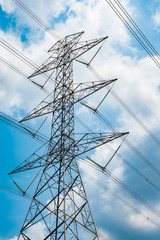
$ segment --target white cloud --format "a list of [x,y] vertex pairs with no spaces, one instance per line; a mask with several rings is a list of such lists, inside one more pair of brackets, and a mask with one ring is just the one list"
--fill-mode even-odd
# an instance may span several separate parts
[[154,16],[153,17],[154,22],[158,27],[160,24],[160,12],[156,12]]
[[15,8],[13,2],[9,0],[0,0],[0,4],[2,8],[2,10],[10,14],[10,13],[14,12]]
[[[128,223],[135,228],[145,230],[146,232],[153,231],[159,228],[159,217],[155,215],[156,214],[150,212],[150,211],[145,209],[145,208],[141,206],[139,209],[142,212],[140,213],[131,212],[128,215]],[[158,210],[160,205],[158,201],[158,203],[153,206]]]
[[[38,103],[43,99],[45,95],[41,91],[37,89],[37,87],[27,81],[27,79],[19,75],[5,65],[1,64],[1,73],[0,90],[1,88],[0,95],[0,111],[4,112],[11,115],[15,112],[17,112],[22,109],[29,111]],[[29,58],[36,62],[33,56],[37,56],[38,55],[41,62],[43,57],[44,53],[39,51],[40,45],[38,46],[34,45],[34,44],[29,47],[24,49],[23,44],[16,36],[11,33],[4,33],[0,30],[1,38],[11,44],[17,49]],[[28,76],[34,71],[25,64],[20,60],[14,56],[1,46],[1,57],[5,59],[10,63],[19,69],[27,76]],[[44,44],[42,41],[42,45]]]
[[[35,240],[44,239],[45,235],[45,225],[42,223],[40,222],[36,224],[31,228],[27,231],[26,235],[29,236],[30,239]],[[18,237],[14,236],[15,237],[9,240],[17,240]],[[22,236],[21,238],[20,236],[20,240],[23,240]]]
[[129,221],[132,226],[134,226],[134,228],[139,228],[147,230],[145,231],[150,231],[155,229],[157,228],[150,220],[149,222],[149,218],[147,219],[148,218],[144,219],[145,218],[141,215],[143,214],[133,214],[129,216]]
[[17,236],[13,236],[15,237],[9,240],[17,240],[18,237]]
[[102,240],[115,240],[115,238],[111,237],[110,234],[103,230],[103,229],[100,228],[96,230],[98,230],[99,239]]
[[152,15],[152,19],[155,26],[155,28],[159,33],[160,29],[160,5],[156,10],[156,12]]
[[[69,3],[64,0],[58,0],[60,1],[53,0],[49,0],[43,1],[45,0],[33,1],[29,0],[25,0],[21,3],[24,4],[43,21],[49,25],[49,26],[53,25],[50,23],[54,22],[54,18],[58,18],[61,13],[64,13]],[[17,26],[28,26],[35,29],[38,28],[40,31],[40,26],[22,10],[18,5],[18,4],[11,2],[13,1],[7,0],[1,0],[4,11],[11,11],[15,10],[16,20]],[[45,8],[45,12],[44,10]]]
[[[104,36],[109,34],[109,36],[112,40],[112,43],[117,43],[124,44],[128,43],[129,39],[130,39],[124,26],[121,22],[122,21],[117,21],[117,18],[113,12],[108,7],[105,1],[96,1],[98,0],[90,1],[83,1],[77,2],[76,0],[72,0],[70,6],[70,11],[74,12],[74,15],[69,17],[66,22],[65,24],[61,23],[57,24],[55,30],[60,33],[60,35],[64,36],[67,34],[77,32],[84,30],[85,32],[85,38],[95,38],[99,36],[99,35]],[[123,38],[121,37],[123,34]]]
[[30,236],[30,239],[36,240],[43,239],[45,236],[45,228],[44,224],[43,224],[40,222],[38,223],[28,231],[28,235]]

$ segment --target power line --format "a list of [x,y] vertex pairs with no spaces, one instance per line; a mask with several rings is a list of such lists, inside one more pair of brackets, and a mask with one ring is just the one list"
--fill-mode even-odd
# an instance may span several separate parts
[[136,23],[126,10],[120,2],[121,1],[115,0],[114,1],[119,7],[125,15],[127,18],[135,28],[140,35],[147,44],[151,49],[157,57],[158,58],[160,59],[159,55],[160,55],[157,50],[156,50],[152,44],[144,34],[141,29],[140,29]]
[[18,195],[22,197],[24,197],[29,200],[31,199],[31,196],[30,195],[26,193],[24,194],[16,189],[10,187],[0,184],[0,191],[3,191],[8,192],[13,194]]
[[34,139],[46,144],[47,141],[48,143],[48,137],[41,133],[37,133],[34,137],[32,133],[36,132],[35,131],[35,129],[31,129],[33,128],[27,126],[24,124],[18,122],[18,121],[11,117],[1,112],[0,113],[0,122],[1,122],[11,127],[16,129],[20,132],[24,133],[29,136],[33,138],[34,138]]
[[25,4],[18,0],[11,0],[17,5],[29,16],[40,26],[54,38],[57,40],[60,40],[61,39],[56,33],[51,30],[49,26],[36,15],[33,11],[28,8]]
[[18,58],[18,59],[22,61],[34,70],[38,68],[38,66],[32,61],[28,58],[22,53],[17,49],[15,48],[5,40],[1,38],[0,39],[0,45],[6,49],[8,51]]
[[[38,69],[38,65],[31,60],[27,57],[21,52],[10,44],[5,40],[1,38],[0,39],[0,45],[5,48],[5,49],[16,57],[21,61],[34,70],[37,70]],[[46,83],[48,81],[49,81],[53,83],[54,81],[53,77],[49,75],[46,73],[42,75],[45,79],[47,79]],[[41,87],[42,91],[43,90],[45,89],[43,85]],[[31,80],[32,83],[36,83],[35,82]]]
[[26,79],[27,80],[31,83],[35,83],[33,84],[35,85],[43,91],[43,92],[48,93],[47,89],[46,91],[46,88],[43,87],[43,88],[38,84],[37,84],[28,78],[28,76],[23,72],[15,66],[7,61],[7,60],[1,57],[0,58],[0,62],[2,63],[9,68],[15,72],[19,75]]
[[[95,178],[95,177],[91,175],[87,172],[84,170],[81,171],[85,174],[85,176],[99,187],[105,191],[108,191],[112,196],[113,197],[118,201],[122,203],[123,205],[128,207],[136,212],[141,214],[145,219],[150,221],[152,223],[159,228],[160,228],[160,225],[156,222],[154,221],[144,213],[141,211],[136,207],[118,194],[113,191],[107,187],[104,183],[103,181],[103,183]],[[89,164],[90,166],[92,165],[90,164]],[[93,168],[93,165],[92,166]]]
[[[159,217],[160,217],[160,211],[148,202],[141,196],[130,187],[127,185],[117,177],[113,174],[107,169],[106,168],[103,172],[99,167],[95,166],[94,168],[100,172],[101,172],[106,176],[111,179],[114,183],[120,187],[125,191],[131,196],[141,203],[143,205],[153,213]],[[83,157],[79,158],[82,159],[86,161],[88,161]],[[94,165],[92,164],[91,164],[92,166]]]
[[[150,57],[155,63],[158,67],[160,67],[159,56],[157,61],[157,58],[153,55],[158,52],[153,48],[153,47],[149,41],[135,23],[126,11],[118,1],[117,2],[115,1],[118,6],[122,12],[121,14],[120,12],[110,0],[106,0],[106,1],[116,14],[136,39],[142,47],[148,54]],[[126,20],[123,16],[122,13],[126,16],[129,21],[137,31],[137,33]],[[149,48],[147,47],[143,41],[144,40],[146,42],[149,47]],[[142,38],[142,39],[138,36],[139,33]]]

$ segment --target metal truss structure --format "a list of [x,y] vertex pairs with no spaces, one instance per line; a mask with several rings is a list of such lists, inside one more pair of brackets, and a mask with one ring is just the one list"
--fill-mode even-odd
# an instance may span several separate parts
[[52,115],[51,134],[49,141],[46,143],[48,146],[45,152],[41,154],[37,151],[28,158],[10,174],[21,172],[37,168],[43,169],[26,217],[20,232],[18,239],[31,240],[30,232],[36,225],[41,224],[45,230],[44,240],[56,240],[61,239],[68,240],[75,239],[86,240],[95,240],[99,239],[85,191],[77,163],[76,158],[91,150],[126,134],[127,133],[91,134],[88,133],[76,135],[74,131],[74,104],[115,81],[115,79],[107,81],[100,81],[88,83],[73,84],[73,61],[81,55],[106,39],[107,37],[89,41],[79,42],[83,32],[67,36],[62,40],[58,41],[49,51],[51,55],[47,61],[29,77],[34,77],[40,74],[50,74],[51,77],[55,71],[55,87],[54,91],[27,115],[21,122],[31,119],[50,114]]

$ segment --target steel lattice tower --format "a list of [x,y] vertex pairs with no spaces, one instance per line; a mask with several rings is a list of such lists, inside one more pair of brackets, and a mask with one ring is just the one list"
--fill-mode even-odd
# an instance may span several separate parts
[[45,228],[45,236],[43,239],[49,239],[56,240],[60,239],[69,240],[73,239],[88,240],[99,239],[87,198],[77,163],[76,158],[89,151],[97,147],[120,137],[127,133],[95,134],[91,134],[87,133],[76,136],[74,130],[74,104],[104,87],[116,80],[115,79],[107,81],[98,81],[94,83],[87,83],[73,84],[73,61],[85,52],[106,39],[104,38],[83,42],[79,42],[83,32],[80,32],[66,37],[58,42],[49,50],[52,54],[46,62],[34,73],[29,77],[34,77],[40,74],[45,74],[50,71],[50,77],[55,70],[55,87],[54,92],[50,94],[51,100],[45,99],[25,117],[22,121],[24,121],[49,114],[52,114],[51,135],[46,152],[43,155],[33,154],[12,172],[10,174],[21,172],[37,168],[42,168],[43,170],[38,184],[18,239],[33,240],[30,236],[30,231],[37,224],[41,223]]

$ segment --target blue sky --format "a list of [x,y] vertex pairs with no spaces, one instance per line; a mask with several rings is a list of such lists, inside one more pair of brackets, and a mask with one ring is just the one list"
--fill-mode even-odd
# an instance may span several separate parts
[[[79,1],[73,0],[66,1],[62,0],[58,1],[30,1],[22,0],[26,5],[46,23],[57,34],[62,37],[72,33],[85,30],[83,40],[92,39],[109,35],[108,39],[101,50],[92,63],[97,72],[105,79],[119,78],[112,89],[121,98],[140,121],[140,124],[132,117],[116,99],[111,92],[104,101],[99,110],[110,123],[121,132],[129,131],[128,141],[141,153],[136,155],[125,143],[107,168],[109,170],[156,208],[160,210],[160,195],[159,186],[160,176],[153,168],[160,169],[159,158],[160,154],[159,145],[154,138],[159,140],[160,132],[159,122],[160,92],[159,68],[152,61],[108,5],[105,0],[98,1],[84,0]],[[95,221],[101,240],[158,240],[160,236],[160,228],[151,223],[148,218],[159,224],[159,218],[101,173],[87,166],[89,174],[95,177],[95,182],[91,181],[85,172],[86,166],[81,160],[79,164]],[[44,62],[48,57],[47,50],[57,41],[29,17],[11,0],[0,0],[0,56],[29,76],[34,70],[4,48],[2,39],[18,50],[38,65]],[[1,63],[0,80],[0,111],[18,120],[22,118],[40,102],[46,96],[39,88]],[[17,189],[7,174],[12,170],[41,145],[34,139],[0,122],[0,151],[1,157],[0,184]],[[0,240],[15,240],[19,232],[31,201],[14,193],[0,190],[0,197],[1,206],[0,213]],[[160,52],[160,1],[156,0],[151,1],[125,0],[120,1],[127,10],[143,32],[151,42],[158,52]],[[102,122],[91,112],[80,104],[75,107],[75,115],[87,124],[93,131],[102,132],[110,130],[108,126]],[[87,81],[96,81],[96,77],[81,64],[74,63],[74,80],[78,82]],[[90,153],[90,157],[104,166],[113,153],[106,145]],[[23,189],[27,188],[26,181],[32,181],[34,173],[27,173],[13,177]],[[111,194],[110,190],[116,193],[140,211],[144,213],[146,217],[125,206]],[[101,95],[97,94],[87,99],[88,104],[96,107],[107,91],[103,88]],[[28,122],[28,126],[37,129],[40,123],[39,120]],[[41,131],[49,136],[49,120]],[[96,51],[92,50],[83,57],[89,61]],[[76,131],[88,131],[76,122]],[[125,159],[145,177],[140,176],[136,171],[127,164]],[[117,148],[120,141],[116,141],[110,145],[113,149]],[[53,85],[45,85],[48,91],[53,90]],[[146,163],[146,161],[153,165],[152,170]],[[148,129],[153,135],[150,136],[144,128]],[[30,195],[33,191],[34,186],[29,191]],[[97,186],[98,182],[101,182],[101,187]],[[102,183],[105,185],[106,189],[102,188]]]

